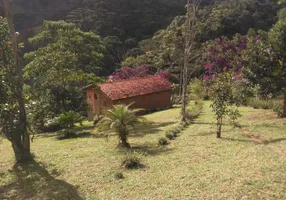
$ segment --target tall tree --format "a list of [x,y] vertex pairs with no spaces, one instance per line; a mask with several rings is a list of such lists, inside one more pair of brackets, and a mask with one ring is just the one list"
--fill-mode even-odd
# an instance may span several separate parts
[[198,34],[197,19],[198,11],[200,4],[203,0],[192,0],[191,4],[189,0],[187,0],[187,11],[186,28],[185,41],[184,60],[184,64],[182,70],[183,78],[183,82],[182,103],[182,119],[184,122],[187,118],[187,108],[188,100],[187,93],[188,87],[187,89],[188,83],[188,70],[190,62],[192,62],[192,64],[191,73],[195,72],[196,65],[197,63],[195,62],[199,55],[198,56],[197,47],[197,38]]
[[[25,108],[25,104],[23,94],[23,73],[21,64],[19,61],[18,49],[18,45],[15,31],[12,18],[9,0],[5,0],[3,1],[8,27],[4,20],[0,18],[0,32],[1,40],[0,53],[1,57],[0,64],[0,81],[2,92],[1,90],[0,107],[0,121],[2,126],[2,130],[6,136],[9,141],[11,141],[15,156],[17,162],[25,162],[31,160],[32,158],[30,151],[30,137],[28,132],[28,128]],[[10,31],[10,35],[6,34]]]
[[98,73],[101,60],[103,56],[102,53],[104,49],[101,38],[92,32],[84,32],[78,29],[75,24],[69,23],[62,21],[44,21],[44,31],[29,40],[30,43],[34,45],[35,51],[28,53],[24,56],[28,63],[25,69],[25,76],[28,82],[31,86],[31,97],[33,101],[40,105],[39,108],[44,107],[43,104],[47,104],[45,111],[50,110],[50,114],[58,115],[63,112],[67,112],[71,110],[78,111],[85,111],[84,93],[79,89],[87,84],[94,83],[101,80],[94,74]]

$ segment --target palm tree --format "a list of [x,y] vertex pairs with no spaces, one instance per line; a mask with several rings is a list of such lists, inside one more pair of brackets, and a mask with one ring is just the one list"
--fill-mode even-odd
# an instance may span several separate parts
[[127,140],[127,137],[131,130],[136,131],[136,125],[145,123],[148,121],[143,117],[137,116],[136,113],[143,110],[141,109],[130,109],[131,104],[129,105],[114,105],[113,108],[104,112],[104,118],[100,121],[99,126],[99,130],[107,132],[107,136],[113,131],[117,133],[122,147],[129,148],[131,147]]

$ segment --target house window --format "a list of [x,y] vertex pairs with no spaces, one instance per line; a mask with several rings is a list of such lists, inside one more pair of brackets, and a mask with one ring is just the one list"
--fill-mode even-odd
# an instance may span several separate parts
[[94,99],[97,100],[97,94],[94,94]]
[[108,102],[104,101],[104,107],[107,107],[107,103]]

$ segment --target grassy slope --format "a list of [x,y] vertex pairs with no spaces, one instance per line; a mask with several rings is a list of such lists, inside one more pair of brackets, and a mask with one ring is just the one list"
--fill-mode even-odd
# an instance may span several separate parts
[[[157,147],[157,139],[164,134],[164,131],[175,124],[179,117],[179,108],[147,115],[148,120],[155,122],[139,135],[130,137],[131,145],[146,152],[146,156],[142,160],[146,167],[142,169],[129,171],[122,169],[120,165],[123,154],[114,147],[118,144],[117,137],[112,136],[107,140],[95,134],[90,137],[58,141],[53,134],[36,137],[32,147],[37,162],[25,167],[13,167],[13,157],[10,145],[7,141],[0,142],[0,199],[129,199],[241,199],[286,199],[286,119],[277,119],[275,114],[269,111],[246,108],[241,109],[244,116],[240,119],[241,129],[226,125],[223,129],[222,139],[216,139],[215,133],[214,119],[208,103],[201,117],[167,147]],[[117,172],[123,172],[125,178],[121,180],[115,180],[113,175]]]

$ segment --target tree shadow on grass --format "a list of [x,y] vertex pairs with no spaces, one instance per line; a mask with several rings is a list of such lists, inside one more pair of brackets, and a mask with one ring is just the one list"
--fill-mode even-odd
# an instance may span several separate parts
[[205,132],[201,132],[197,134],[193,135],[190,135],[194,137],[205,136],[215,135],[217,133],[213,131],[203,131]]
[[[31,199],[59,200],[84,200],[78,193],[76,188],[63,180],[59,180],[55,178],[43,167],[35,161],[32,161],[26,164],[18,165],[19,164],[14,165],[13,169],[9,170],[10,175],[15,177],[15,181],[3,186],[0,195],[0,199],[14,199],[21,200]],[[53,175],[58,175],[59,173],[53,170]]]
[[253,141],[246,139],[242,139],[230,138],[226,138],[223,137],[219,139],[221,140],[230,141],[236,142],[251,143],[255,143]]
[[269,144],[275,143],[283,141],[286,141],[286,138],[276,138],[278,139],[266,140],[265,143],[266,145]]
[[253,137],[255,138],[243,139],[227,138],[219,138],[222,140],[232,141],[236,142],[240,142],[249,143],[266,145],[274,143],[277,143],[282,141],[286,141],[286,138],[281,138],[266,140],[259,138],[257,138]]
[[135,137],[143,137],[147,134],[154,134],[158,133],[163,130],[162,128],[172,125],[178,122],[151,122],[153,123],[149,123],[146,125],[141,125],[137,127],[137,133],[135,134],[130,135],[130,136]]
[[[80,127],[75,127],[71,129],[73,131],[77,133],[79,138],[96,137],[95,135],[91,133],[94,128],[94,126],[82,126]],[[60,135],[64,129],[60,130],[56,132],[46,133],[41,133],[36,135],[36,138],[50,138],[55,137]]]
[[[192,124],[205,125],[209,125],[213,126],[217,124],[214,122],[208,122],[198,121],[194,121],[190,123]],[[225,124],[224,123],[224,125],[225,125]]]
[[245,124],[240,126],[243,128],[249,128],[247,127],[256,128],[271,128],[274,129],[272,128],[277,129],[281,129],[281,125],[277,124],[267,124],[253,125],[254,124],[250,125]]
[[158,147],[154,146],[142,145],[138,145],[136,146],[132,146],[132,150],[136,150],[142,152],[147,155],[154,156],[156,156],[162,154],[166,154],[170,153],[175,149],[173,148],[168,148],[161,146],[156,146]]

